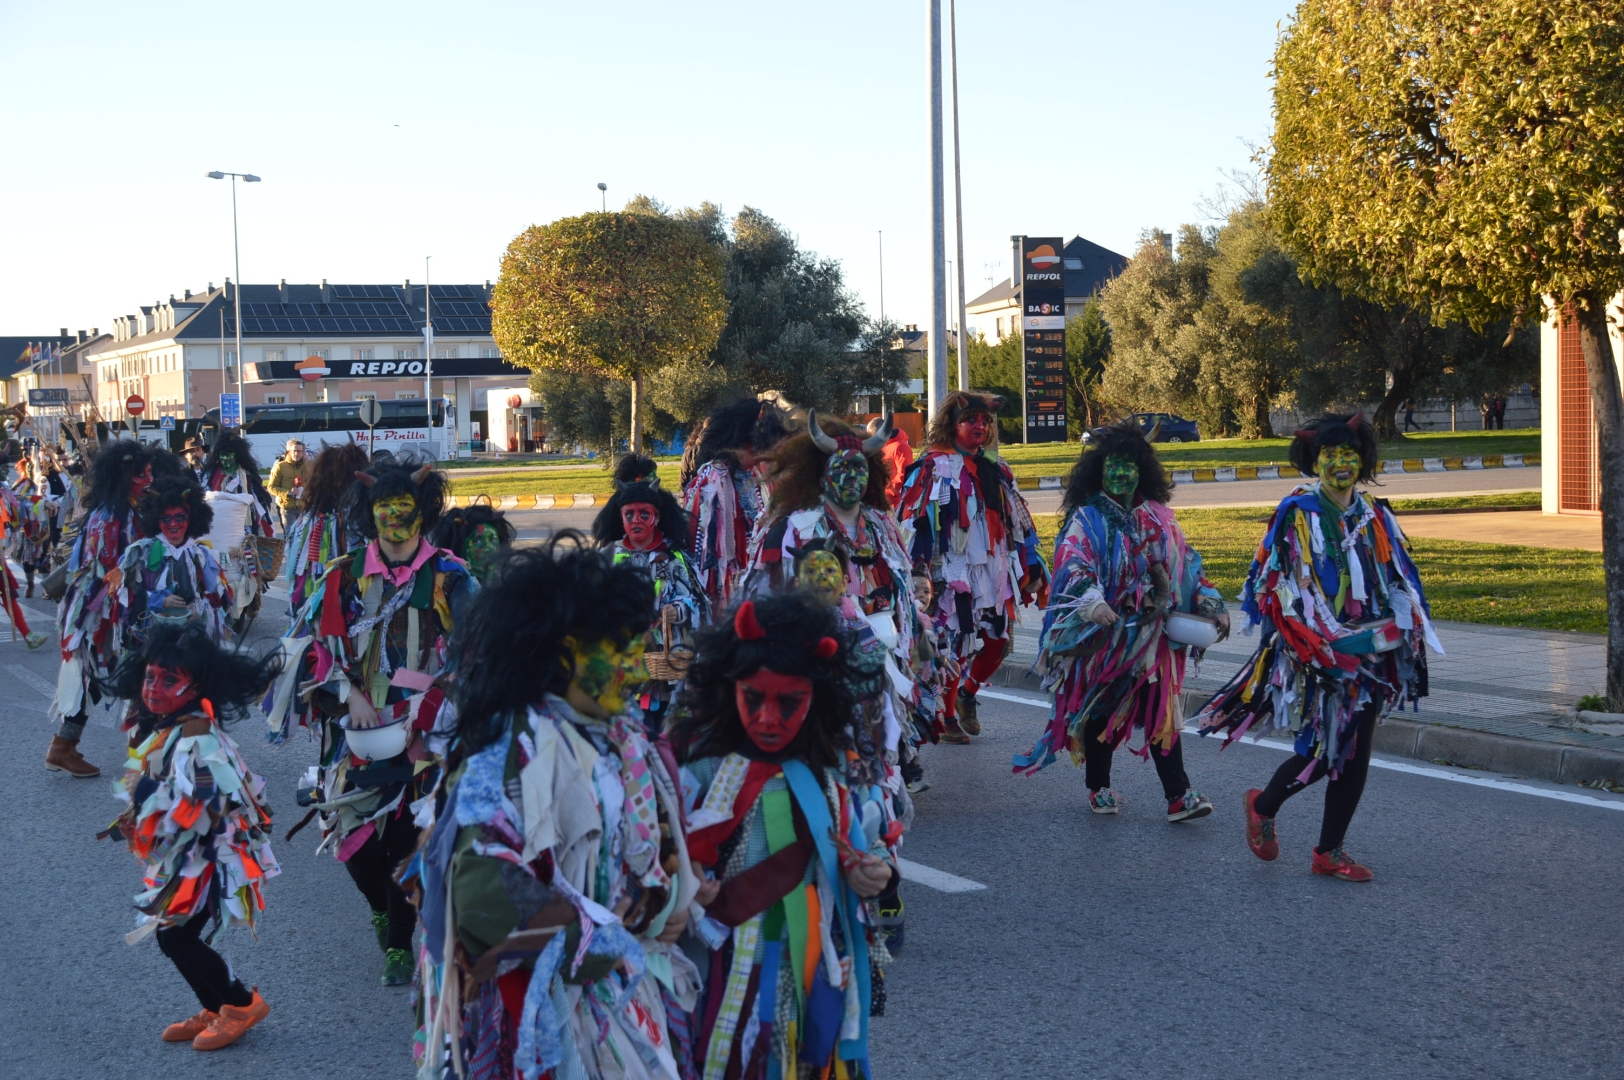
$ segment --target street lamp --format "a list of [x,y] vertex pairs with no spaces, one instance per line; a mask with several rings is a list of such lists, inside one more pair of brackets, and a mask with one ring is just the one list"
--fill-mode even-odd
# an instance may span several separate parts
[[235,191],[237,178],[247,183],[261,182],[261,178],[256,175],[215,170],[207,173],[207,177],[213,179],[231,178],[233,219],[234,269],[236,288],[234,297],[235,306],[237,374],[237,388],[239,419],[243,413],[243,359],[242,340],[240,250],[238,239],[237,211]]
[[606,183],[600,182],[596,186],[600,192],[601,198],[601,209],[606,213],[606,195],[607,187]]

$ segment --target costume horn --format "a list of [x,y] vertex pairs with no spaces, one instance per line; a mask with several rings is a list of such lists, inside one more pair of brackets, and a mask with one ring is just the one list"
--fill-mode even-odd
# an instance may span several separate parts
[[839,645],[835,638],[826,636],[819,639],[811,650],[819,659],[831,659],[838,651]]
[[369,473],[364,471],[357,470],[355,474],[357,481],[369,488],[373,487],[377,483],[377,478]]
[[1146,442],[1150,443],[1154,443],[1162,425],[1162,421],[1159,417],[1144,435]]
[[1363,421],[1363,417],[1362,412],[1355,412],[1346,422],[1346,426],[1351,431],[1356,430]]
[[839,448],[835,440],[821,429],[817,422],[815,409],[809,408],[807,418],[808,430],[814,444],[819,451],[825,454],[835,454]]
[[411,480],[414,486],[421,485],[433,470],[433,463],[426,463],[411,474]]
[[892,413],[887,413],[881,426],[875,433],[863,441],[861,448],[865,456],[879,452],[892,434]]
[[764,639],[766,634],[756,618],[753,601],[745,600],[738,608],[733,619],[735,632],[741,641],[752,641]]

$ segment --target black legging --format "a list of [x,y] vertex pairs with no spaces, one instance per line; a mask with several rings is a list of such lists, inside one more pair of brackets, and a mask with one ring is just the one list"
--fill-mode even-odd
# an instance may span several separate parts
[[356,886],[363,893],[373,913],[387,912],[389,919],[385,948],[410,950],[417,912],[394,879],[394,871],[412,854],[418,839],[418,831],[411,817],[398,808],[385,819],[381,835],[377,830],[355,851],[345,865]]
[[[1346,833],[1362,796],[1368,773],[1376,721],[1380,710],[1379,703],[1371,703],[1359,718],[1354,734],[1355,742],[1354,750],[1338,776],[1327,783],[1318,853],[1328,853],[1342,846]],[[1328,767],[1323,758],[1315,759],[1310,779],[1305,783],[1297,779],[1309,766],[1311,759],[1295,754],[1280,766],[1254,804],[1256,811],[1266,817],[1274,817],[1286,800],[1326,775]]]
[[160,928],[156,933],[159,948],[172,962],[188,983],[204,1009],[217,1013],[226,1004],[241,1008],[252,1004],[252,993],[238,980],[233,977],[225,960],[200,938],[208,919],[199,913],[180,925]]
[[[1106,709],[1085,721],[1083,729],[1083,743],[1085,755],[1085,782],[1091,792],[1110,787],[1111,767],[1115,749],[1111,744],[1099,742],[1099,737],[1105,730],[1110,710]],[[1151,745],[1150,754],[1163,787],[1165,797],[1170,802],[1189,791],[1191,786],[1183,766],[1182,739],[1175,741],[1169,752],[1164,755],[1159,747]]]

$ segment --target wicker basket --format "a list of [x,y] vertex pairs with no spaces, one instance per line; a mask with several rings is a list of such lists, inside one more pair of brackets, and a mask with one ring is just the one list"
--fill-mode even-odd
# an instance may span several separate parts
[[285,553],[285,541],[279,538],[256,536],[251,538],[255,547],[255,558],[261,580],[268,582],[275,580],[280,575]]
[[665,647],[661,652],[651,650],[645,653],[645,664],[652,680],[670,682],[683,680],[694,655],[693,650],[685,647],[675,646],[677,631],[674,615],[670,611],[662,610],[661,623],[661,640]]

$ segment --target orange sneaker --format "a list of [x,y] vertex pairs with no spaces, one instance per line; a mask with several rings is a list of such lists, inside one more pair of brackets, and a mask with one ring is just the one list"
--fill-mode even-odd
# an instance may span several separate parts
[[1353,882],[1370,882],[1373,878],[1373,871],[1355,861],[1339,847],[1325,854],[1315,850],[1312,855],[1311,868],[1314,873],[1334,877]]
[[1258,813],[1254,805],[1255,801],[1262,793],[1261,789],[1249,789],[1243,797],[1246,820],[1246,837],[1249,847],[1257,857],[1265,861],[1273,861],[1279,856],[1279,846],[1275,831],[1274,819]]
[[170,1024],[163,1031],[161,1035],[162,1040],[168,1042],[189,1042],[205,1031],[218,1018],[218,1014],[205,1009],[188,1019]]
[[224,1005],[211,1025],[192,1040],[193,1049],[203,1051],[210,1051],[220,1049],[233,1043],[268,1014],[269,1008],[255,987],[250,1005],[243,1007]]

